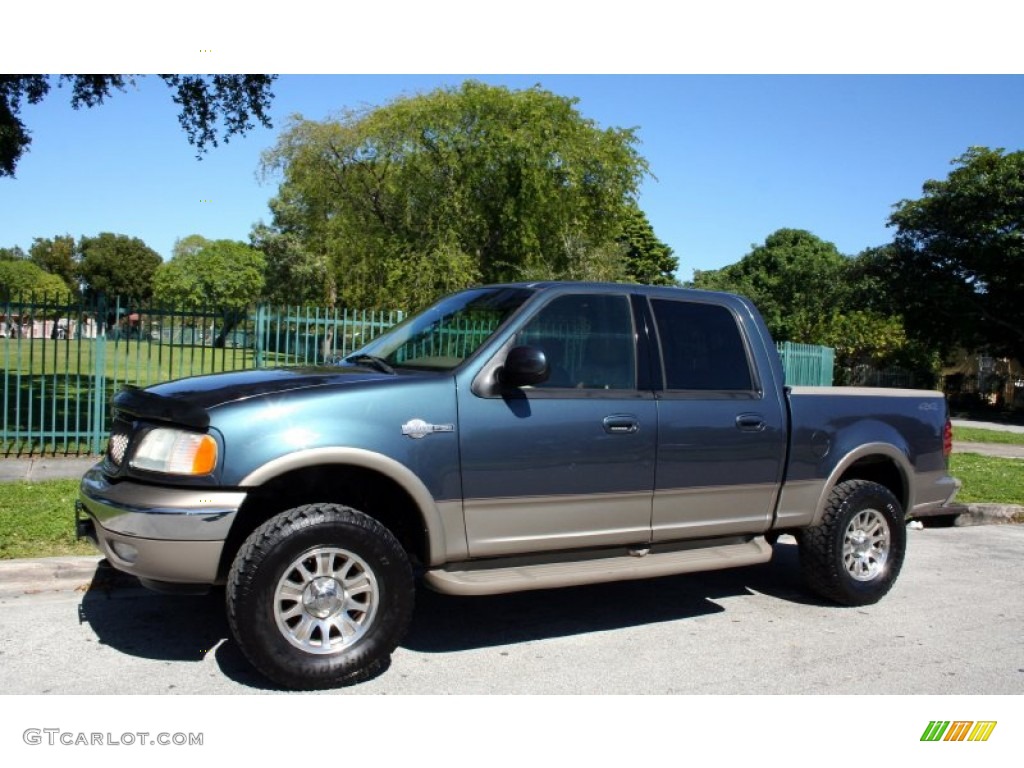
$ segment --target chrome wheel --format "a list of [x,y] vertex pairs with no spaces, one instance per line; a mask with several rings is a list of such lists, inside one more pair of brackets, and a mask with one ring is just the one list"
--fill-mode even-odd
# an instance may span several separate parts
[[273,609],[278,629],[291,645],[305,652],[319,655],[339,652],[355,644],[369,630],[377,611],[380,593],[375,575],[364,560],[350,551],[332,547],[321,547],[309,551],[296,558],[285,570],[275,589]]
[[870,508],[861,511],[854,515],[845,531],[843,545],[843,561],[849,575],[857,581],[865,582],[873,580],[883,573],[889,556],[890,546],[890,529],[887,521],[881,512]]

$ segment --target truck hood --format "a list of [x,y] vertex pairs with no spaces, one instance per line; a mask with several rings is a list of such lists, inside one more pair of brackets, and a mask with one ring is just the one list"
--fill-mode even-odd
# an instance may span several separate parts
[[187,402],[191,407],[210,409],[229,403],[272,394],[323,387],[334,388],[380,380],[392,381],[399,377],[427,375],[422,373],[404,371],[393,375],[359,367],[338,367],[333,366],[245,371],[200,376],[159,384],[148,388],[144,391],[151,395]]

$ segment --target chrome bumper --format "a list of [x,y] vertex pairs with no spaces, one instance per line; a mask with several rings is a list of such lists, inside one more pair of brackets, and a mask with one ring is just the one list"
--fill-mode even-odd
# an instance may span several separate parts
[[89,538],[116,568],[139,577],[144,582],[163,582],[175,584],[215,584],[223,546],[236,514],[246,496],[245,492],[169,488],[145,485],[128,481],[110,483],[97,466],[87,472],[81,483],[76,515],[76,531],[79,537]]

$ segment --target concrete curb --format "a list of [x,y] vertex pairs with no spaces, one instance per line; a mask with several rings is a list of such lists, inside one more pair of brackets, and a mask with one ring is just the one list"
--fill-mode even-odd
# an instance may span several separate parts
[[[109,589],[140,586],[135,578],[114,569],[99,555],[89,556],[71,556],[31,559],[20,559],[0,561],[0,596],[7,595],[76,589],[82,591],[98,588]],[[958,527],[998,524],[1024,523],[1024,506],[1015,505],[978,503],[965,505],[966,510],[956,517],[954,525]],[[927,528],[927,517],[924,522]]]
[[979,503],[967,504],[967,511],[956,518],[955,523],[957,527],[994,524],[1024,523],[1024,506],[1005,504]]
[[100,562],[104,558],[97,556],[71,556],[29,559],[19,559],[0,561],[0,594],[63,590],[75,588],[87,589],[101,570]]

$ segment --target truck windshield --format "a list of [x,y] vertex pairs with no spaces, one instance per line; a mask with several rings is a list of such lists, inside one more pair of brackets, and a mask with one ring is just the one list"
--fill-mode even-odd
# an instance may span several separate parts
[[519,287],[494,287],[469,290],[445,298],[421,313],[409,319],[348,357],[347,362],[360,363],[372,359],[379,361],[377,367],[453,370],[484,344],[510,315],[514,313],[533,293],[531,289]]

